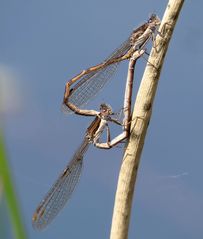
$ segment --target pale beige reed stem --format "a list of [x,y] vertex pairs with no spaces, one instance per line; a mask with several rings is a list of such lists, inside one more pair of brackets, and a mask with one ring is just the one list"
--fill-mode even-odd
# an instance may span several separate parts
[[[156,91],[159,78],[163,63],[172,34],[184,0],[169,0],[168,4],[165,11],[159,31],[162,32],[164,31],[163,36],[157,36],[156,41],[156,47],[152,49],[141,83],[137,96],[134,108],[131,125],[131,129],[129,141],[126,149],[124,155],[119,176],[113,214],[110,239],[128,239],[128,232],[134,187],[141,154],[147,129],[151,115],[153,102]],[[135,234],[132,238],[136,238]]]

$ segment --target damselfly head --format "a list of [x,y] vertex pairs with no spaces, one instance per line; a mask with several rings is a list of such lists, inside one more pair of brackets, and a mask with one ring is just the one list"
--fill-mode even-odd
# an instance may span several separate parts
[[102,103],[100,106],[100,113],[103,115],[111,115],[113,113],[112,108],[111,106],[105,103]]
[[154,24],[152,25],[156,26],[160,25],[161,21],[159,17],[155,14],[151,14],[151,15],[147,22],[149,24]]

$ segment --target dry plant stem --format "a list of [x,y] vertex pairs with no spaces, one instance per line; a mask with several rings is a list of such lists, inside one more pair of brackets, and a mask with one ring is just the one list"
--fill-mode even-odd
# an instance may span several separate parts
[[116,195],[112,221],[110,239],[128,239],[128,232],[134,187],[137,175],[137,171],[146,133],[152,110],[152,106],[157,87],[158,81],[165,56],[179,13],[184,2],[184,0],[169,0],[159,31],[162,32],[165,28],[163,35],[165,37],[157,36],[156,41],[156,48],[152,49],[148,62],[149,62],[146,67],[137,96],[133,114],[129,141],[126,149],[124,155],[119,176]]

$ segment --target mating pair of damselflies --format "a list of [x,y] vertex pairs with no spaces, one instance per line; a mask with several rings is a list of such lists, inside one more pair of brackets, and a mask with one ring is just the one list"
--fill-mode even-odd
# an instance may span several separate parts
[[[63,110],[67,112],[73,111],[74,113],[87,116],[95,116],[95,118],[87,129],[83,141],[73,156],[72,159],[65,168],[57,180],[48,192],[37,208],[33,216],[32,220],[34,228],[38,229],[42,229],[48,225],[51,222],[64,206],[70,197],[79,179],[81,173],[84,155],[90,144],[94,144],[96,147],[108,149],[112,147],[127,138],[129,134],[129,130],[131,111],[131,106],[132,86],[134,74],[134,66],[137,59],[145,53],[145,46],[151,38],[153,43],[157,32],[157,28],[160,24],[160,20],[154,13],[148,20],[148,21],[133,31],[128,39],[118,48],[102,63],[84,70],[66,83],[63,101]],[[120,62],[127,59],[130,59],[126,84],[123,109],[124,111],[124,118],[122,123],[112,116],[114,115],[110,106],[106,104],[101,104],[100,111],[90,110],[86,110],[78,108],[85,104],[102,89],[105,84],[114,74]],[[113,122],[123,127],[123,132],[115,138],[111,140],[108,122]],[[107,130],[107,142],[101,143],[99,138],[105,129]]]

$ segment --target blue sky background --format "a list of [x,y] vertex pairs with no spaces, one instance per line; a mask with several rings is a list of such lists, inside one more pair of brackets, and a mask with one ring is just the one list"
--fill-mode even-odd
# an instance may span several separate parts
[[[5,133],[8,153],[27,231],[30,239],[81,238],[108,238],[118,174],[122,156],[122,148],[115,148],[109,151],[101,150],[91,147],[85,158],[83,173],[79,184],[69,203],[51,225],[43,232],[34,231],[31,224],[31,217],[37,205],[65,166],[82,139],[83,134],[91,119],[72,115],[64,115],[60,109],[66,81],[83,69],[100,62],[127,38],[133,29],[146,21],[151,12],[156,12],[161,18],[168,2],[164,0],[150,1],[115,0],[57,1],[50,0],[36,1],[20,1],[2,0],[0,11],[0,76],[4,94],[5,116]],[[202,170],[203,166],[202,149],[202,93],[203,83],[201,70],[203,61],[202,53],[203,47],[202,11],[203,1],[186,1],[183,8],[172,39],[161,75],[153,112],[142,156],[136,188],[129,235],[130,238],[199,239],[203,238],[203,203]],[[101,102],[109,102],[116,111],[122,106],[123,90],[128,65],[124,62],[114,78],[102,92],[87,106],[96,110]],[[135,93],[144,68],[145,61],[140,59],[136,72]]]

